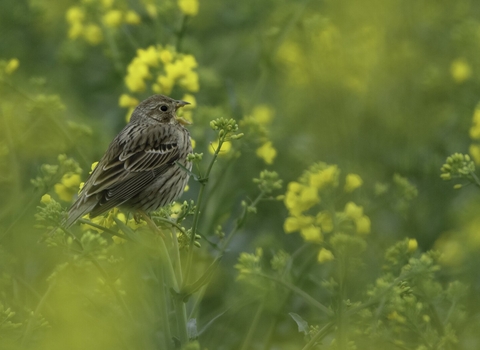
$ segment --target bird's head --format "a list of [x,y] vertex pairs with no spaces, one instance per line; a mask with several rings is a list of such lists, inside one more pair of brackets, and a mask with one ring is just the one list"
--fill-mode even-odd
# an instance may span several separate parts
[[177,109],[189,104],[189,102],[179,100],[175,100],[169,97],[162,95],[153,95],[140,103],[133,111],[131,121],[138,121],[145,118],[151,118],[161,123],[166,123],[170,124],[178,122],[183,125],[191,124],[187,120],[177,117],[176,113]]

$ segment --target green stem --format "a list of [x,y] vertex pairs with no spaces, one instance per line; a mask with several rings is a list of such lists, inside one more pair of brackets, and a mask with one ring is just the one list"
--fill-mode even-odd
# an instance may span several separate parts
[[201,185],[197,199],[195,211],[193,221],[192,230],[189,245],[189,249],[187,258],[187,262],[185,270],[184,285],[188,282],[192,264],[193,258],[194,247],[195,239],[198,227],[200,209],[206,185],[208,182],[210,173],[219,153],[224,142],[224,138],[220,138],[218,146],[215,151],[211,161],[208,167],[204,177],[199,181]]
[[114,231],[110,229],[100,225],[94,223],[88,220],[84,219],[78,219],[78,222],[91,226],[97,229],[99,229],[106,233],[110,234],[110,235],[118,237],[126,240],[133,241],[131,238],[125,235],[121,235]]
[[21,347],[25,347],[25,346],[28,342],[31,336],[34,321],[35,321],[43,308],[48,297],[52,290],[55,283],[53,282],[52,282],[43,296],[40,300],[33,314],[29,320],[26,327],[21,343]]
[[[237,221],[236,224],[226,239],[223,243],[220,249],[220,254],[218,255],[222,255],[225,251],[231,241],[240,228],[242,228],[245,223],[246,219],[248,215],[248,207],[245,207],[241,216]],[[255,207],[261,199],[265,196],[265,192],[261,191],[257,197],[255,199],[249,206],[251,207]]]
[[300,296],[313,306],[329,316],[333,316],[334,312],[329,309],[325,306],[316,300],[308,294],[299,288],[293,285],[278,278],[261,273],[258,274],[258,275],[265,278],[273,281],[280,284],[289,289],[293,292]]
[[[187,324],[186,309],[185,304],[178,295],[172,295],[175,311],[177,324],[177,328],[182,346],[185,346],[188,342]],[[173,293],[178,292],[178,285],[172,263],[169,257],[167,248],[163,239],[159,239],[160,243],[162,266],[164,269],[165,281],[170,290],[173,289]]]
[[308,350],[313,349],[317,342],[321,340],[329,331],[333,326],[334,324],[333,322],[329,322],[321,329],[317,332],[305,346],[302,350]]
[[165,274],[163,270],[163,265],[160,268],[160,276],[159,280],[161,281],[159,290],[160,290],[159,297],[161,305],[161,309],[160,313],[161,313],[162,326],[165,336],[164,342],[165,344],[165,349],[171,350],[172,346],[172,338],[169,319],[169,304],[166,291],[166,285]]
[[251,343],[255,332],[258,328],[258,325],[265,306],[265,300],[262,299],[261,303],[260,304],[257,309],[257,311],[251,323],[243,344],[241,350],[246,350],[251,349]]
[[178,32],[177,33],[177,39],[175,47],[177,52],[181,52],[181,48],[182,40],[186,31],[186,25],[188,18],[188,16],[187,15],[183,15],[182,18],[180,28]]

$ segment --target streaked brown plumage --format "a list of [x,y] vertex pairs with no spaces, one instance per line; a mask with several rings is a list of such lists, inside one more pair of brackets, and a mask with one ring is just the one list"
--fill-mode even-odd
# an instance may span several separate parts
[[111,143],[95,169],[86,181],[84,186],[77,199],[70,209],[65,223],[66,227],[70,226],[81,217],[89,213],[91,218],[97,216],[115,207],[123,207],[133,211],[138,210],[149,212],[172,202],[182,194],[188,180],[189,174],[175,163],[176,161],[190,171],[192,164],[186,160],[187,155],[193,151],[188,131],[176,117],[176,110],[189,102],[175,100],[162,95],[154,95],[140,103],[134,110],[130,121]]

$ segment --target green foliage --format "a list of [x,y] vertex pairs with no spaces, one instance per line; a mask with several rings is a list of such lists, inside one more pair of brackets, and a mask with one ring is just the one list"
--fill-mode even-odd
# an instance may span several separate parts
[[[123,0],[3,1],[0,7],[0,349],[338,349],[471,350],[480,348],[479,326],[480,202],[478,166],[480,162],[479,45],[479,4],[466,0],[448,2],[310,1],[217,2],[205,0],[127,1]],[[84,217],[68,229],[61,226],[68,208],[114,136],[125,125],[138,102],[157,92],[190,102],[177,113],[190,132],[195,152],[187,156],[194,164],[183,198],[146,216],[116,208],[97,218]],[[453,192],[442,180],[455,182]]]

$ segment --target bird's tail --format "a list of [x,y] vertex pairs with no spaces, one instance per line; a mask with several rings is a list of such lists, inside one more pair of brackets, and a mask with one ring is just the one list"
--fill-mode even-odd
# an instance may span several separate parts
[[72,226],[78,219],[82,217],[86,214],[93,210],[97,203],[97,201],[93,198],[89,198],[86,200],[83,198],[79,198],[72,206],[69,211],[66,219],[62,222],[62,226],[65,228]]

